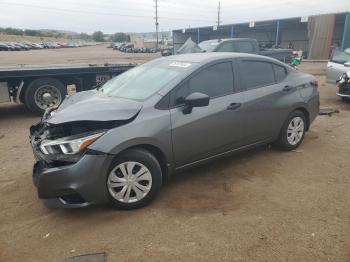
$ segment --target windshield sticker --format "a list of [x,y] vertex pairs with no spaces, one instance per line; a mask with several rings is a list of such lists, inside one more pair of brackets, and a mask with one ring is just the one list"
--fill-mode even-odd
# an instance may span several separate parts
[[169,64],[169,66],[177,67],[186,68],[190,67],[191,65],[191,63],[179,62],[171,62],[173,63]]
[[216,46],[220,43],[217,42],[213,42],[212,44],[211,42],[211,45]]

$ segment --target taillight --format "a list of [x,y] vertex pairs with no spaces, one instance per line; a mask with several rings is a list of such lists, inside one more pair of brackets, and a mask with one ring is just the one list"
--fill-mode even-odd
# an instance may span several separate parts
[[311,85],[317,88],[318,88],[318,80],[312,80],[310,83]]

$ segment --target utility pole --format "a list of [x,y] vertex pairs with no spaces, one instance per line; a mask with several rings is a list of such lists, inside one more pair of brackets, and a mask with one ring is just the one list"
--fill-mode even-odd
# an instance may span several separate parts
[[217,12],[218,10],[217,19],[217,27],[219,27],[221,22],[220,15],[220,11],[221,7],[220,4],[220,0],[218,3],[218,8]]
[[155,17],[156,33],[156,47],[158,50],[158,33],[159,29],[157,28],[159,28],[158,17],[158,0],[155,0]]

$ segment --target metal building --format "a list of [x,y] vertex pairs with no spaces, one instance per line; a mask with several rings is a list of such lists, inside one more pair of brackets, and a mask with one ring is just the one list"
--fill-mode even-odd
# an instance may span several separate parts
[[260,44],[275,46],[286,48],[291,45],[294,50],[303,50],[304,54],[310,59],[328,59],[331,51],[333,47],[340,47],[343,49],[350,47],[350,12],[345,13],[327,14],[304,17],[289,18],[276,20],[262,21],[224,25],[209,27],[189,28],[185,29],[173,30],[173,42],[175,51],[180,48],[185,41],[190,37],[194,41],[198,43],[204,40],[226,38],[256,38]]

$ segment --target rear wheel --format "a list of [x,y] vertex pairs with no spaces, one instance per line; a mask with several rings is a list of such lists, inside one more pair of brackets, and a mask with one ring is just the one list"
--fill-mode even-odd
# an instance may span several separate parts
[[33,112],[38,114],[42,114],[46,109],[60,105],[64,98],[67,92],[66,88],[63,83],[55,79],[51,78],[44,78],[35,80],[28,85],[25,91],[24,98],[25,103],[28,108]]
[[277,144],[281,149],[286,150],[292,150],[298,147],[303,141],[305,134],[307,125],[306,124],[306,119],[304,113],[298,110],[292,112],[288,117],[282,128],[279,139],[278,138]]
[[131,209],[143,207],[152,201],[160,189],[162,182],[162,172],[158,161],[152,154],[145,150],[141,149],[130,149],[118,157],[113,163],[107,178],[107,189],[112,206],[123,209]]

